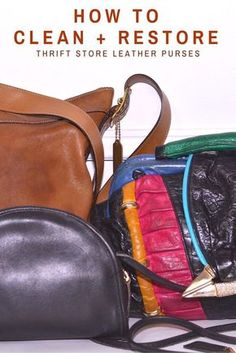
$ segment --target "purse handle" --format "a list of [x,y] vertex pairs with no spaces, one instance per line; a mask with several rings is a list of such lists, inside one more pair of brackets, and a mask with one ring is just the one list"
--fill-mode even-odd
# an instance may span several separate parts
[[[141,154],[154,153],[155,146],[160,145],[164,143],[169,131],[171,120],[171,114],[170,105],[167,97],[156,82],[150,77],[146,75],[142,74],[135,74],[127,79],[124,86],[124,94],[123,98],[118,101],[118,104],[111,108],[108,114],[108,118],[103,130],[105,130],[110,126],[112,126],[120,121],[127,113],[129,106],[130,101],[131,87],[137,83],[144,83],[154,88],[160,98],[161,102],[161,110],[158,118],[155,125],[150,132],[142,142],[136,149],[129,157]],[[105,184],[101,190],[98,195],[97,202],[99,203],[105,201],[108,197],[109,190],[112,179],[112,176]]]
[[72,123],[81,130],[88,139],[92,148],[94,158],[95,166],[94,189],[95,197],[100,189],[103,174],[104,162],[104,152],[101,137],[98,128],[89,115],[82,110],[71,103],[54,98],[30,92],[25,90],[2,84],[0,84],[0,111],[19,114],[32,115],[43,115],[47,117],[53,116],[64,119]]

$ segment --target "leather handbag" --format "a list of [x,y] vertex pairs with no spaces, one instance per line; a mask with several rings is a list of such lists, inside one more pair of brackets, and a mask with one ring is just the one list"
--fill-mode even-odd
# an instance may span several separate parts
[[[0,190],[1,194],[0,209],[18,206],[31,205],[53,207],[71,212],[85,219],[88,217],[93,200],[100,187],[103,173],[103,149],[100,131],[104,128],[107,113],[111,106],[113,95],[113,89],[109,88],[99,89],[64,101],[0,84],[0,121],[1,125],[0,138],[0,167],[2,171],[0,179]],[[86,164],[86,160],[90,147],[93,153],[96,170],[93,186]]]
[[[106,197],[109,183],[100,191],[101,184],[103,173],[104,155],[101,137],[110,126],[117,125],[126,114],[129,107],[131,88],[136,82],[144,82],[154,87],[163,101],[161,113],[154,127],[146,139],[134,153],[140,153],[147,150],[151,140],[156,140],[160,143],[164,143],[170,124],[170,110],[168,100],[154,81],[148,76],[138,74],[130,77],[126,82],[124,97],[112,108],[113,88],[102,88],[71,98],[64,101],[0,84],[0,121],[1,125],[0,138],[0,150],[1,154],[0,167],[2,171],[0,179],[0,190],[1,194],[0,209],[26,205],[52,207],[70,212],[83,218],[88,219],[91,207],[95,201],[99,191],[99,200]],[[90,151],[94,157],[95,173],[93,184],[85,161]]]
[[[111,186],[109,199],[95,208],[93,222],[100,231],[110,237],[117,251],[126,253],[126,270],[130,273],[132,298],[131,303],[131,315],[136,316],[157,316],[164,315],[194,320],[199,319],[224,319],[236,318],[236,272],[235,259],[236,215],[235,211],[236,149],[236,133],[207,135],[174,142],[156,148],[156,154],[133,157],[124,162],[116,172]],[[139,266],[133,266],[132,259],[138,260]],[[141,274],[146,268],[146,275]]]
[[[236,329],[236,324],[223,325],[207,329],[201,327],[183,320],[165,317],[159,318],[148,318],[139,321],[129,328],[128,324],[130,296],[129,285],[129,277],[123,266],[125,254],[116,254],[109,238],[101,234],[97,230],[80,218],[65,212],[52,209],[36,207],[19,207],[14,209],[2,210],[0,215],[0,340],[10,340],[69,339],[88,338],[104,345],[143,352],[163,352],[162,348],[201,336],[236,345],[236,338],[221,333]],[[176,325],[191,332],[168,339],[145,343],[136,343],[135,336],[140,330],[152,324],[164,325],[169,324]],[[201,350],[212,351],[215,345],[204,343],[200,345]],[[218,352],[223,352],[229,348],[218,345]],[[199,348],[199,343],[191,344],[192,349]]]

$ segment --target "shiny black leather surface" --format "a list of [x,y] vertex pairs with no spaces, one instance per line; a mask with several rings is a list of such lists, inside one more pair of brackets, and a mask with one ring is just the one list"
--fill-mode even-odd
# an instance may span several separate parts
[[[167,188],[174,208],[178,218],[182,233],[186,251],[189,261],[190,268],[193,274],[193,278],[197,277],[202,270],[203,266],[198,258],[194,249],[192,245],[191,239],[189,234],[184,216],[182,204],[182,183],[183,175],[179,174],[180,175],[172,175],[164,176],[164,181]],[[202,298],[201,303],[207,318],[210,319],[228,319],[236,317],[236,296],[230,296],[232,297],[218,298]]]
[[0,212],[0,340],[75,338],[91,338],[105,336],[122,337],[127,329],[127,294],[122,272],[111,248],[98,232],[78,218],[66,213],[49,209],[27,207],[8,210]]
[[193,157],[189,181],[189,205],[193,223],[202,248],[209,262],[216,270],[221,281],[236,280],[236,151],[227,151],[225,152],[206,152],[198,154]]
[[194,277],[198,276],[203,269],[203,267],[199,260],[199,259],[192,244],[191,238],[187,227],[184,215],[182,200],[182,192],[183,174],[177,174],[175,175],[169,175],[163,176],[163,180],[165,184],[167,189],[174,209],[180,226],[184,242],[186,253],[188,257],[189,266]]

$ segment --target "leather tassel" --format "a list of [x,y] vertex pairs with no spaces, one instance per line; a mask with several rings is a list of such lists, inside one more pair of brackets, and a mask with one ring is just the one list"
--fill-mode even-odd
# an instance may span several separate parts
[[120,127],[120,123],[118,122],[115,126],[115,141],[113,144],[113,173],[114,173],[122,162],[123,160],[123,147],[120,141],[121,135]]

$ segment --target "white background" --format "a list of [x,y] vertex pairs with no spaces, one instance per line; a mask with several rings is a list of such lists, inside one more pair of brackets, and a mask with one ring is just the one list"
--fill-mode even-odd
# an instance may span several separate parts
[[[158,82],[169,98],[172,109],[172,124],[168,140],[200,134],[235,130],[236,92],[235,86],[236,78],[236,36],[235,21],[236,5],[235,0],[144,0],[129,1],[115,0],[104,1],[100,0],[91,1],[55,0],[26,1],[9,0],[0,2],[0,82],[60,98],[67,98],[99,87],[110,86],[115,87],[115,98],[122,96],[124,81],[133,73],[144,73],[151,76]],[[86,48],[98,49],[98,45],[94,44],[94,37],[101,32],[108,36],[104,49],[114,48],[114,36],[119,26],[125,30],[142,29],[146,31],[153,29],[192,30],[219,30],[219,46],[202,46],[200,58],[132,58],[80,59],[75,57],[65,58],[37,58],[35,54],[36,49],[29,45],[17,46],[13,43],[13,33],[17,30],[26,30],[33,29],[39,34],[45,29],[52,29],[56,32],[63,29],[70,31],[81,27],[73,22],[73,8],[88,10],[92,8],[121,8],[123,14],[119,25],[109,26],[104,21],[96,25],[86,24],[80,29],[89,30],[89,43]],[[123,143],[126,157],[147,133],[158,115],[159,106],[153,89],[138,84],[133,93],[132,106],[122,126]],[[1,352],[93,352],[104,351],[111,352],[110,348],[96,346],[94,343],[84,342],[65,342],[1,343]],[[133,7],[143,9],[156,8],[159,12],[159,20],[157,24],[135,25],[129,14]],[[106,151],[106,175],[111,174],[111,148],[114,132],[108,131],[104,139]],[[171,46],[167,49],[199,49],[190,44],[182,48]],[[53,47],[49,49],[74,49],[71,47]],[[130,49],[140,49],[130,45]],[[118,49],[128,49],[123,46]],[[157,49],[166,49],[157,46]]]
[[[123,94],[123,84],[128,77],[135,73],[144,73],[153,77],[169,97],[172,109],[172,124],[169,136],[169,140],[205,133],[234,130],[235,94],[236,70],[235,63],[236,57],[235,0],[158,0],[138,0],[134,2],[116,0],[102,1],[44,0],[38,1],[20,0],[9,0],[0,4],[0,46],[1,82],[61,98],[67,98],[99,87],[110,86],[115,87],[115,100]],[[35,49],[82,49],[78,46],[34,46],[30,45],[16,46],[13,40],[13,33],[18,30],[28,31],[31,29],[35,31],[36,39],[42,40],[42,30],[53,30],[55,35],[63,29],[69,33],[73,30],[85,30],[87,39],[84,49],[101,49],[95,39],[100,32],[108,38],[102,49],[157,49],[182,49],[193,50],[200,49],[201,53],[200,58],[119,58],[64,58],[36,58]],[[218,45],[195,46],[191,44],[184,46],[171,45],[167,48],[162,45],[119,47],[115,42],[117,29],[129,30],[140,29],[144,31],[170,29],[174,31],[183,30],[219,30]],[[132,96],[139,96],[133,103],[129,114],[122,124],[123,143],[125,157],[135,148],[152,126],[158,112],[155,95],[150,88],[138,87]],[[87,19],[89,10],[96,8],[102,10],[109,8],[121,9],[120,24],[107,25],[104,16],[101,23],[92,25],[87,21],[83,25],[73,23],[73,12],[74,8],[79,9],[83,8]],[[140,7],[144,11],[153,8],[158,9],[159,17],[157,24],[149,24],[144,21],[140,24],[135,24],[131,9]],[[107,160],[111,159],[111,145],[115,131],[108,131],[104,139]],[[110,173],[111,163],[107,163],[106,178]]]

